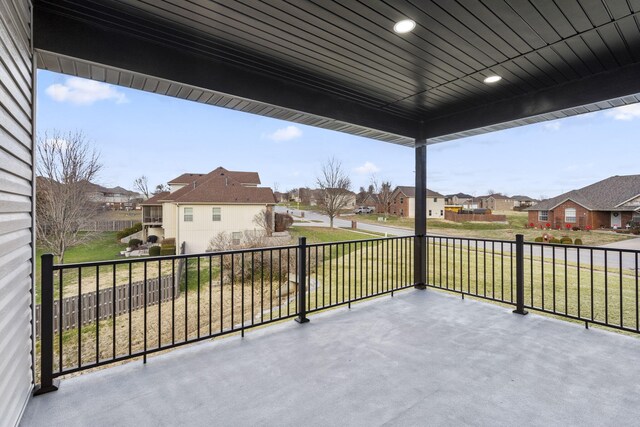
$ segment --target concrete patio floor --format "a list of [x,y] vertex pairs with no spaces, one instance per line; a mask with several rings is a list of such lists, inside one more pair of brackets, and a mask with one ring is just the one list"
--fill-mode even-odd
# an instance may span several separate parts
[[292,321],[248,332],[244,338],[229,337],[150,357],[146,366],[138,361],[61,381],[60,391],[31,399],[22,420],[21,426],[70,426],[279,425],[542,425],[637,425],[640,418],[640,340],[532,314],[520,317],[508,309],[430,290],[424,291],[411,290],[379,299],[311,316],[311,322],[302,326]]

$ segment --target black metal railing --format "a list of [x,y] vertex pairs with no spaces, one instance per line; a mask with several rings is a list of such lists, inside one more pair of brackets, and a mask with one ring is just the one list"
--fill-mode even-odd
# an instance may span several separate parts
[[413,237],[402,237],[308,245],[303,237],[298,245],[195,254],[54,265],[52,255],[43,255],[41,265],[42,285],[40,314],[40,378],[43,390],[50,390],[54,379],[60,376],[137,357],[146,361],[147,355],[182,345],[236,332],[243,334],[246,329],[294,317],[305,323],[309,313],[396,291],[413,285],[412,267]]
[[[514,306],[516,313],[525,314],[527,309],[594,324],[636,333],[640,332],[639,301],[639,271],[640,251],[569,245],[524,242],[519,234],[515,241],[433,236],[412,236],[314,244],[307,244],[303,237],[297,245],[186,255],[55,265],[51,255],[42,256],[40,368],[42,391],[55,389],[53,379],[63,375],[136,357],[146,358],[148,354],[238,331],[243,335],[246,329],[294,317],[301,323],[308,321],[307,314],[404,289],[424,280],[430,287]],[[424,245],[426,278],[414,277],[415,245]]]
[[520,234],[515,241],[428,236],[426,249],[428,286],[475,297],[490,300],[515,306],[518,313],[525,314],[527,309],[584,322],[586,326],[594,324],[640,334],[639,297],[639,275],[640,251],[576,245],[524,242]]

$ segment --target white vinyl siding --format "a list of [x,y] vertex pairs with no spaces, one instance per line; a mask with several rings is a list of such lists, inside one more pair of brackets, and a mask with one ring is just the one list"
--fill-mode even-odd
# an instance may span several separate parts
[[193,253],[205,252],[209,247],[210,240],[221,232],[227,232],[230,238],[232,232],[257,231],[261,232],[263,230],[253,222],[254,217],[262,211],[266,207],[263,205],[225,205],[221,206],[221,221],[212,221],[212,204],[204,205],[192,205],[193,209],[193,222],[180,222],[180,229],[178,235],[179,242],[186,242],[186,253]]
[[219,207],[213,207],[212,210],[212,221],[221,221],[221,208]]
[[565,210],[565,222],[568,223],[576,223],[576,209],[574,208],[568,208],[566,209]]
[[0,88],[0,221],[0,426],[13,426],[17,424],[32,390],[32,324],[32,301],[33,235],[32,231],[33,159],[32,139],[33,133],[33,98],[34,74],[31,47],[31,1],[0,1],[0,75],[4,76]]

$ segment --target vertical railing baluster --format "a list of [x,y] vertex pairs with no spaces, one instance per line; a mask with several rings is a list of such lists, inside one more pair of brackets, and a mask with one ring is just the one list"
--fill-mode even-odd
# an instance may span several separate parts
[[619,253],[619,286],[620,308],[619,306],[620,314],[620,327],[624,327],[623,310],[623,272],[622,268],[623,255],[621,250]]
[[310,321],[306,316],[306,276],[307,252],[306,237],[300,237],[298,247],[297,268],[298,300],[298,315],[295,320],[299,323],[306,323]]
[[[40,385],[34,389],[34,395],[39,395],[54,391],[58,389],[58,382],[53,380],[53,338],[54,334],[53,330],[54,306],[54,258],[53,254],[45,254],[41,256],[41,288],[40,292],[41,298],[40,340]],[[62,312],[60,305],[59,309],[60,317]],[[58,333],[62,335],[61,329]]]
[[516,237],[516,308],[513,313],[524,315],[528,314],[527,313],[524,308],[524,298],[525,300],[524,291],[524,236],[521,234],[517,234]]

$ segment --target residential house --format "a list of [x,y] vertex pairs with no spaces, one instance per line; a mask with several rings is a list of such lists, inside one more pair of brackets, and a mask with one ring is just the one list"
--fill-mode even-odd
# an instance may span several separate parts
[[[415,218],[415,187],[411,186],[398,186],[393,192],[391,199],[390,212],[391,214],[409,218]],[[426,188],[427,218],[444,218],[445,204],[445,197],[441,194]]]
[[445,196],[445,205],[452,205],[461,206],[466,209],[471,209],[475,208],[474,204],[474,200],[473,196],[468,194],[462,193],[458,193]]
[[579,189],[573,190],[555,197],[540,202],[527,209],[530,223],[544,227],[548,224],[554,228],[570,226],[584,228],[621,228],[626,226],[631,220],[634,214],[640,214],[640,175],[617,176],[616,175]]
[[489,194],[491,195],[481,196],[475,199],[479,202],[478,208],[485,209],[489,209],[492,211],[508,211],[513,210],[514,206],[516,205],[516,201],[512,198],[508,196],[499,193]]
[[514,209],[519,209],[521,210],[529,207],[533,205],[538,202],[537,200],[524,195],[515,195],[511,197],[515,201],[514,205]]
[[168,183],[171,191],[158,194],[143,203],[142,216],[143,226],[147,235],[157,235],[162,238],[175,238],[178,245],[185,241],[185,252],[190,253],[205,252],[209,247],[210,240],[221,232],[230,233],[232,238],[239,242],[247,231],[263,232],[253,220],[257,215],[266,209],[269,214],[273,214],[275,199],[271,188],[259,187],[260,181],[258,173],[230,171],[221,166],[207,174],[184,174]]
[[90,194],[90,198],[99,205],[109,209],[119,210],[122,209],[129,209],[134,207],[136,202],[140,201],[142,197],[139,193],[125,189],[119,186],[112,188],[105,187],[94,183],[87,183],[87,188]]

